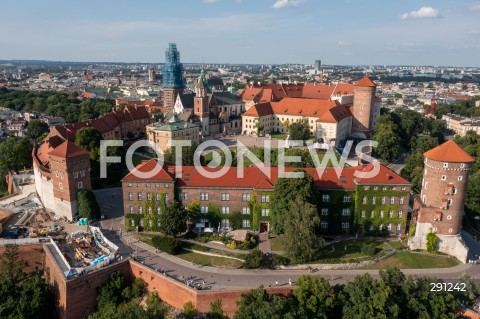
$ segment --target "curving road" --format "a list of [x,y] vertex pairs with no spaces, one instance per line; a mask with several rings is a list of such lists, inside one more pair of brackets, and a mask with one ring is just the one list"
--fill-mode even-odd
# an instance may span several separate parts
[[[107,238],[120,247],[119,252],[122,258],[128,258],[134,255],[137,260],[160,272],[164,270],[165,274],[180,281],[188,278],[196,285],[204,283],[204,288],[215,290],[250,289],[262,285],[266,287],[270,284],[273,288],[278,282],[278,286],[288,286],[290,280],[294,283],[299,276],[310,273],[305,270],[266,270],[222,269],[199,266],[165,253],[157,253],[154,248],[142,242],[135,240],[132,233],[125,233],[123,219],[121,215],[122,209],[118,206],[122,205],[120,188],[96,191],[97,199],[101,206],[103,212],[108,218],[102,221],[101,225]],[[461,264],[452,268],[424,269],[409,269],[401,270],[407,275],[412,275],[438,277],[439,281],[456,282],[464,273],[480,281],[480,264]],[[330,281],[331,284],[343,283],[351,280],[357,275],[367,273],[371,274],[374,278],[378,277],[378,270],[319,270],[311,274],[319,275]],[[332,276],[337,277],[332,281]]]

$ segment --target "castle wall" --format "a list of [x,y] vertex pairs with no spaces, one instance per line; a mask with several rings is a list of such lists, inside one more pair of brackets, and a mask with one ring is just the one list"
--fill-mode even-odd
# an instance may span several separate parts
[[71,202],[66,201],[58,198],[54,198],[54,211],[56,215],[56,216],[65,217],[72,222],[73,218],[77,215],[77,201]]
[[35,184],[36,190],[43,204],[46,209],[54,211],[55,209],[55,203],[53,193],[53,185],[52,180],[48,177],[42,174],[42,172],[37,167],[34,162],[33,168],[34,172]]

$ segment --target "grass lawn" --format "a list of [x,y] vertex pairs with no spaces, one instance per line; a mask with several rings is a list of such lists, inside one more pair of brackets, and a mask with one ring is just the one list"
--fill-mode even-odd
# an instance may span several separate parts
[[402,269],[416,269],[439,268],[446,268],[453,267],[459,264],[458,260],[452,257],[440,255],[436,256],[418,253],[414,253],[407,251],[405,251],[400,253],[369,266],[365,267],[365,269],[382,269],[391,266],[396,267]]
[[277,139],[281,139],[285,140],[287,138],[288,134],[289,133],[270,133],[270,136],[273,138]]
[[204,266],[221,267],[234,268],[238,268],[242,266],[243,262],[237,260],[226,258],[210,256],[200,254],[186,251],[183,251],[175,256],[185,260],[197,264]]
[[282,239],[283,241],[283,235],[279,235],[277,236],[273,236],[270,238],[271,250],[274,251],[283,251],[283,244]]
[[350,259],[354,258],[367,257],[361,253],[361,249],[364,244],[373,244],[375,247],[375,254],[379,253],[386,248],[386,241],[381,239],[368,239],[364,240],[349,240],[337,242],[333,244],[325,245],[321,250],[320,256],[321,256],[319,260],[320,262],[325,259]]

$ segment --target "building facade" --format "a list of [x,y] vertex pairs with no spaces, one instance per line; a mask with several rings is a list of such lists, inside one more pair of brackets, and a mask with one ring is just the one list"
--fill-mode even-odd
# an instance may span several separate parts
[[168,123],[164,123],[160,122],[151,124],[146,127],[147,137],[149,141],[157,145],[162,151],[166,151],[171,145],[172,140],[188,140],[192,141],[192,144],[198,145],[199,143],[200,131],[198,125],[187,122],[180,120],[178,116],[174,115],[170,119]]
[[456,135],[464,136],[470,131],[477,132],[475,133],[480,134],[480,118],[470,118],[462,116],[448,113],[450,114],[442,115],[442,120],[446,122],[447,129],[454,131]]
[[[278,168],[272,166],[270,178],[257,167],[245,167],[244,176],[239,178],[235,167],[227,169],[223,176],[215,178],[205,178],[198,169],[192,166],[175,167],[169,164],[164,165],[155,176],[144,178],[136,177],[136,172],[146,173],[160,167],[154,159],[141,164],[123,179],[122,186],[124,197],[124,205],[127,227],[143,226],[154,231],[158,224],[158,215],[161,211],[162,200],[166,194],[166,201],[176,199],[185,207],[194,204],[198,205],[202,216],[196,222],[196,227],[200,230],[206,227],[232,227],[266,231],[270,230],[270,206],[275,183],[278,178]],[[327,234],[355,233],[360,232],[367,235],[387,234],[401,236],[405,234],[409,199],[410,183],[378,163],[379,173],[374,178],[356,178],[359,173],[372,171],[373,164],[345,168],[339,177],[333,169],[327,169],[320,178],[315,168],[304,168],[306,173],[311,174],[320,193],[318,207],[321,220],[321,232]],[[212,223],[208,215],[213,211],[219,212],[222,217],[219,225]],[[147,212],[144,206],[149,199],[160,204]],[[204,167],[208,174],[215,174],[218,170]],[[368,201],[363,201],[368,195]],[[294,170],[287,167],[287,171]]]
[[416,197],[414,208],[417,215],[417,221],[415,235],[409,242],[410,247],[425,249],[426,245],[426,237],[428,233],[433,232],[440,238],[438,249],[443,252],[456,256],[459,260],[466,261],[468,250],[461,239],[461,229],[469,174],[474,159],[452,140],[424,153],[424,168],[421,194]]

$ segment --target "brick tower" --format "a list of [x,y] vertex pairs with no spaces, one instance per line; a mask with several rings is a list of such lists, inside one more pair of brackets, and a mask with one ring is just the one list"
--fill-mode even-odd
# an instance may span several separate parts
[[374,104],[376,85],[370,78],[365,77],[354,84],[353,120],[352,131],[352,135],[364,138],[369,138],[372,134],[374,119],[376,115]]
[[469,172],[475,159],[454,142],[450,140],[435,148],[424,153],[424,168],[421,193],[415,200],[414,210],[418,213],[415,238],[412,238],[412,246],[419,248],[425,248],[426,241],[425,236],[431,231],[436,232],[440,239],[439,250],[455,256],[465,262],[468,249],[459,241],[462,224]]
[[49,153],[49,159],[52,179],[54,203],[55,211],[56,215],[65,217],[69,220],[73,220],[77,215],[77,191],[82,188],[91,189],[90,170],[90,158],[89,153],[72,142],[67,140]]

